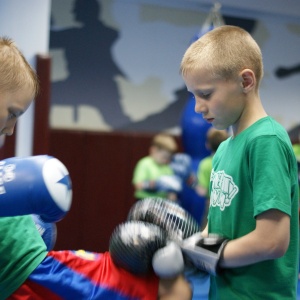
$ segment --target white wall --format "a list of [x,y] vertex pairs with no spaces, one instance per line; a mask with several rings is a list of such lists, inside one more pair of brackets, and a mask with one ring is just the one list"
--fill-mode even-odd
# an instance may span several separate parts
[[[51,0],[0,0],[0,36],[8,36],[14,40],[30,64],[35,68],[35,58],[37,54],[48,53],[49,33],[49,24],[50,16]],[[16,156],[27,156],[32,154],[33,130],[33,121],[34,103],[23,116],[19,119],[17,126]]]

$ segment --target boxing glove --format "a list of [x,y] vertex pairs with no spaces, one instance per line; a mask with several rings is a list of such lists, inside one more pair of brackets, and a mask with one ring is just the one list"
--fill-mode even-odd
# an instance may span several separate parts
[[134,274],[141,275],[147,275],[148,273],[153,271],[160,277],[170,278],[175,277],[183,270],[184,263],[182,254],[180,248],[174,243],[168,244],[166,232],[158,226],[148,223],[137,221],[129,221],[119,225],[113,232],[109,244],[109,250],[112,260],[116,266],[120,267]]
[[183,208],[178,204],[172,201],[166,199],[160,198],[150,197],[140,200],[133,205],[128,213],[127,220],[147,222],[158,226],[167,232],[169,241],[170,239],[179,243],[185,239],[196,233],[200,231],[199,223]]
[[153,269],[157,276],[161,278],[173,278],[180,274],[184,271],[185,264],[183,256],[181,249],[179,245],[173,241],[169,241],[166,246],[157,250],[154,254],[152,260],[152,265]]
[[[162,278],[165,277],[170,277],[180,271],[182,267],[187,268],[185,267],[195,268],[190,262],[185,260],[182,256],[182,252],[178,248],[185,239],[200,231],[199,223],[183,208],[178,204],[163,198],[153,198],[149,197],[135,203],[130,210],[126,220],[146,222],[158,226],[166,232],[167,236],[167,241],[174,241],[176,246],[169,244],[157,250],[157,254],[153,258],[153,268],[158,276]],[[177,262],[172,266],[170,262]],[[167,267],[163,263],[165,260]]]
[[58,159],[47,155],[41,155],[22,158],[11,158],[0,161],[0,217],[35,214],[40,215],[44,222],[55,222],[61,220],[69,210],[72,202],[72,192],[71,181],[68,170]]
[[142,184],[142,188],[147,191],[154,192],[158,191],[163,192],[172,192],[179,193],[182,189],[182,181],[180,177],[175,175],[164,175],[155,180],[148,180],[143,182]]
[[182,153],[178,153],[173,155],[170,165],[175,175],[182,177],[184,179],[188,177],[192,171],[192,162],[191,158],[188,154]]
[[173,192],[177,193],[181,192],[182,188],[182,181],[178,176],[172,175],[164,175],[155,181],[155,186],[157,191],[169,192]]
[[210,274],[215,276],[220,273],[221,270],[219,266],[219,262],[222,257],[223,252],[225,247],[229,240],[219,235],[215,234],[209,234],[208,237],[203,237],[200,232],[195,234],[183,241],[181,245],[181,249],[185,257],[198,269],[206,272]]
[[47,251],[49,251],[53,249],[55,245],[57,237],[57,227],[55,223],[46,223],[37,215],[32,215],[32,218],[39,233],[44,241],[47,248]]

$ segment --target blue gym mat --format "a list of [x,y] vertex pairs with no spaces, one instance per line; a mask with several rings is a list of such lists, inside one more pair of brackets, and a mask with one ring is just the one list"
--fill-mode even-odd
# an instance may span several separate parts
[[[191,282],[193,286],[194,291],[192,300],[207,300],[208,298],[209,282],[209,278],[205,277],[194,276],[190,276],[189,279]],[[298,282],[298,287],[297,300],[300,300],[300,282]]]

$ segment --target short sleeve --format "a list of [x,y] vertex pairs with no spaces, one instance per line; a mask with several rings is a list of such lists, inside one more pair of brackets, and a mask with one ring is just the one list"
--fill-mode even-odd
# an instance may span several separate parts
[[249,159],[249,177],[253,187],[253,194],[254,216],[270,209],[277,209],[291,216],[291,187],[290,160],[289,156],[290,152],[286,144],[277,137],[275,136],[260,136],[253,141],[250,145],[248,159]]

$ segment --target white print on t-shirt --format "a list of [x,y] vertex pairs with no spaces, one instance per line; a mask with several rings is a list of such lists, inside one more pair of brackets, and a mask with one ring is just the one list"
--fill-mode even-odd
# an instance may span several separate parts
[[222,211],[227,207],[231,205],[232,200],[239,190],[237,185],[234,183],[233,178],[229,175],[227,175],[224,171],[220,171],[216,172],[212,169],[210,181],[212,182],[210,200],[210,205],[214,207],[219,206]]

